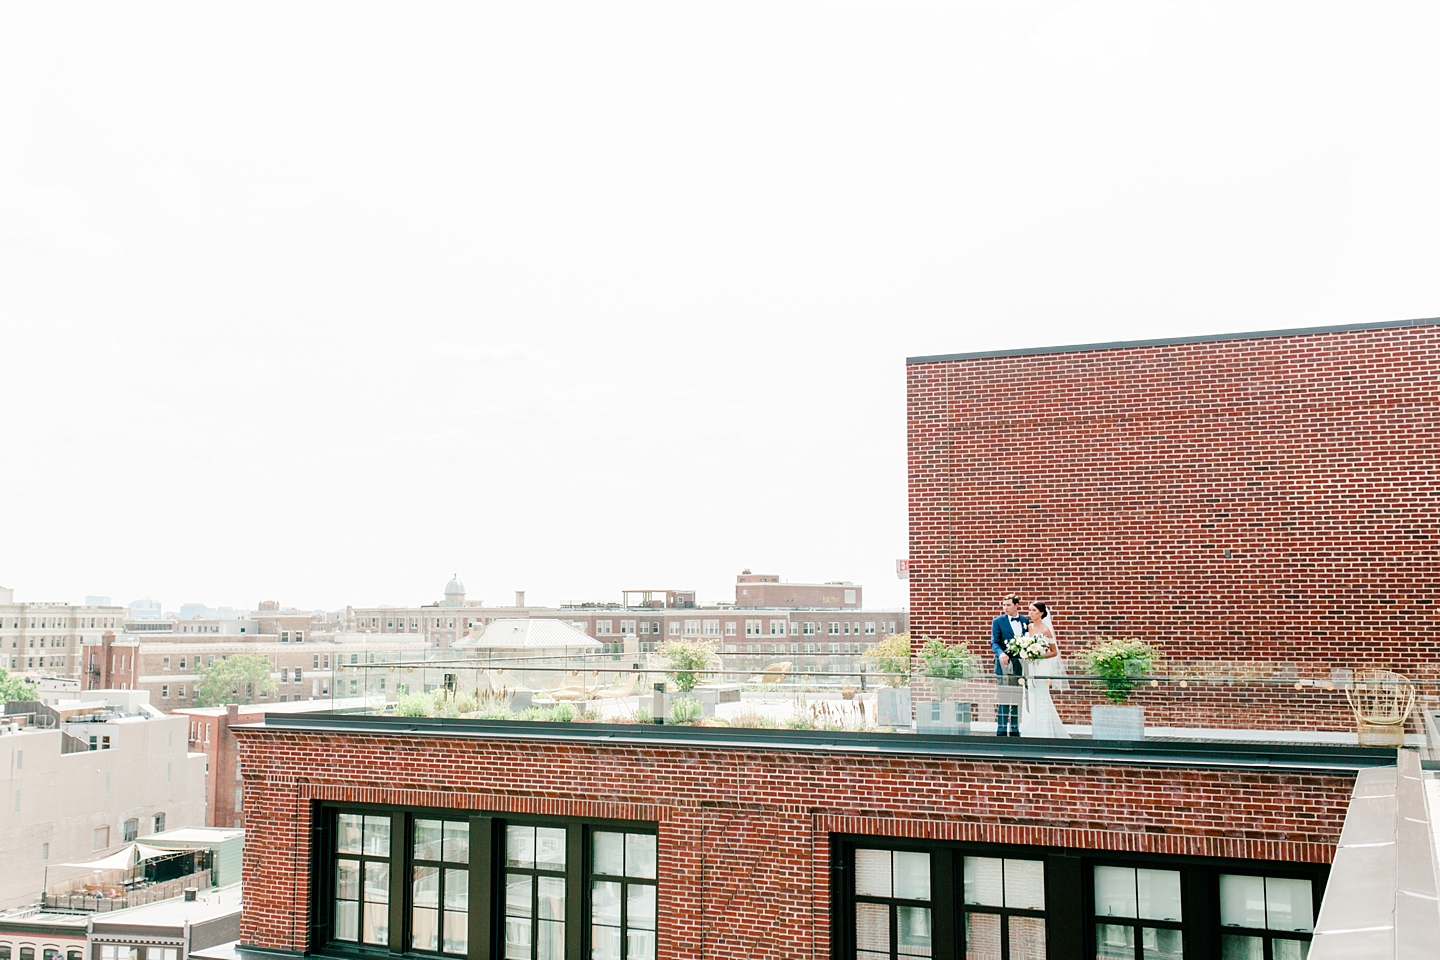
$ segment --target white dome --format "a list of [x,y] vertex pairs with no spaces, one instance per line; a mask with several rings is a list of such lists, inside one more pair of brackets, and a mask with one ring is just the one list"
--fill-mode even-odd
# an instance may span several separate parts
[[447,585],[444,592],[447,597],[456,595],[463,596],[465,593],[465,589],[462,583],[458,579],[458,575],[452,577],[451,581]]

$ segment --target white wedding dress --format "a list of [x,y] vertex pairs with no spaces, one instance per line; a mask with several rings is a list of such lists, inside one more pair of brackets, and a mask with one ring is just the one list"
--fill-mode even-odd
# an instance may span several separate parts
[[[1050,658],[1026,662],[1026,687],[1020,722],[1021,737],[1064,739],[1070,737],[1059,717],[1051,696],[1051,689],[1065,689],[1068,685],[1064,679],[1066,672],[1063,657],[1058,655]],[[1052,646],[1057,642],[1051,639]]]

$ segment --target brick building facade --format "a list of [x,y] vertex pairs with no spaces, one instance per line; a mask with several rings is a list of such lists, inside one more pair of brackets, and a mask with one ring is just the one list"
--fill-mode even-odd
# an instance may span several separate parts
[[[1358,768],[1393,762],[1393,752],[1355,748],[1252,748],[1233,744],[1121,750],[1080,743],[1038,749],[1013,741],[749,731],[271,715],[264,726],[236,728],[251,811],[241,943],[267,951],[332,954],[416,951],[482,958],[518,955],[602,959],[610,925],[624,925],[605,885],[634,884],[643,917],[627,934],[634,958],[781,957],[899,958],[910,935],[931,957],[989,956],[976,946],[992,938],[996,960],[1071,960],[1096,955],[1096,938],[1150,939],[1152,959],[1183,943],[1186,957],[1217,957],[1222,935],[1220,890],[1240,880],[1302,892],[1290,937],[1298,944],[1320,899]],[[1171,907],[1096,914],[1097,885],[1138,882],[1173,890]],[[450,937],[416,946],[435,929],[429,898],[405,880],[429,871],[454,869]],[[638,836],[644,867],[600,867],[602,838]],[[544,902],[530,900],[531,883],[554,878],[555,952],[542,950]],[[549,868],[537,866],[543,834],[531,839],[530,828],[554,831]],[[874,880],[875,859],[897,852],[895,879]],[[921,882],[901,888],[900,863],[918,864]],[[361,868],[375,884],[367,894],[348,878]],[[453,859],[436,823],[456,834]],[[1008,879],[985,894],[986,871]]]
[[[1168,667],[1191,672],[1323,681],[1337,670],[1382,666],[1431,684],[1440,679],[1440,650],[1429,624],[1440,591],[1440,320],[1421,320],[1348,327],[916,358],[907,363],[911,635],[966,640],[983,648],[1003,592],[1048,601],[1062,646],[1068,652],[1098,636],[1134,636],[1163,643]],[[1233,686],[1194,688],[1180,712],[1212,723],[1256,701],[1252,691]],[[1311,723],[1309,707],[1275,689],[1261,704],[1280,725]],[[1343,708],[1325,712],[1328,726],[1348,724]]]

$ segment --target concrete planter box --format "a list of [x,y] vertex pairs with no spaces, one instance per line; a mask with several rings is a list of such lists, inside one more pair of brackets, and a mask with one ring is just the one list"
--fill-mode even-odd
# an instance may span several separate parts
[[911,701],[911,693],[907,687],[879,687],[876,692],[876,718],[878,726],[907,727],[912,724]]
[[950,701],[927,701],[916,703],[914,709],[916,734],[928,734],[964,735],[971,733],[971,715],[972,705],[968,702]]
[[740,702],[741,698],[741,686],[737,683],[717,683],[696,686],[693,693],[699,700],[702,706],[702,717],[712,717],[716,715],[716,709],[719,703]]
[[520,713],[530,708],[533,700],[533,691],[522,688],[510,692],[505,706],[514,713]]
[[1091,739],[1096,740],[1144,740],[1144,708],[1139,706],[1098,705],[1091,708]]

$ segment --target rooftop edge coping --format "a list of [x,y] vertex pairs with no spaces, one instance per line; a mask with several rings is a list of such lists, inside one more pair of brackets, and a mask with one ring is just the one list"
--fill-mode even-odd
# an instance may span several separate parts
[[964,360],[1079,352],[1252,339],[1259,339],[1369,330],[1440,325],[1440,317],[1350,324],[1217,334],[1056,346],[1029,347],[962,353],[907,357],[906,365]]
[[439,736],[474,739],[519,740],[610,744],[616,746],[662,746],[722,749],[762,749],[894,756],[901,755],[1001,761],[1036,761],[1320,773],[1355,773],[1362,769],[1395,765],[1398,757],[1394,748],[1281,743],[1149,740],[1129,742],[1078,740],[1052,740],[967,736],[857,732],[530,721],[501,721],[383,716],[333,715],[318,713],[268,716],[265,722],[234,727],[235,732],[269,730],[314,733]]

